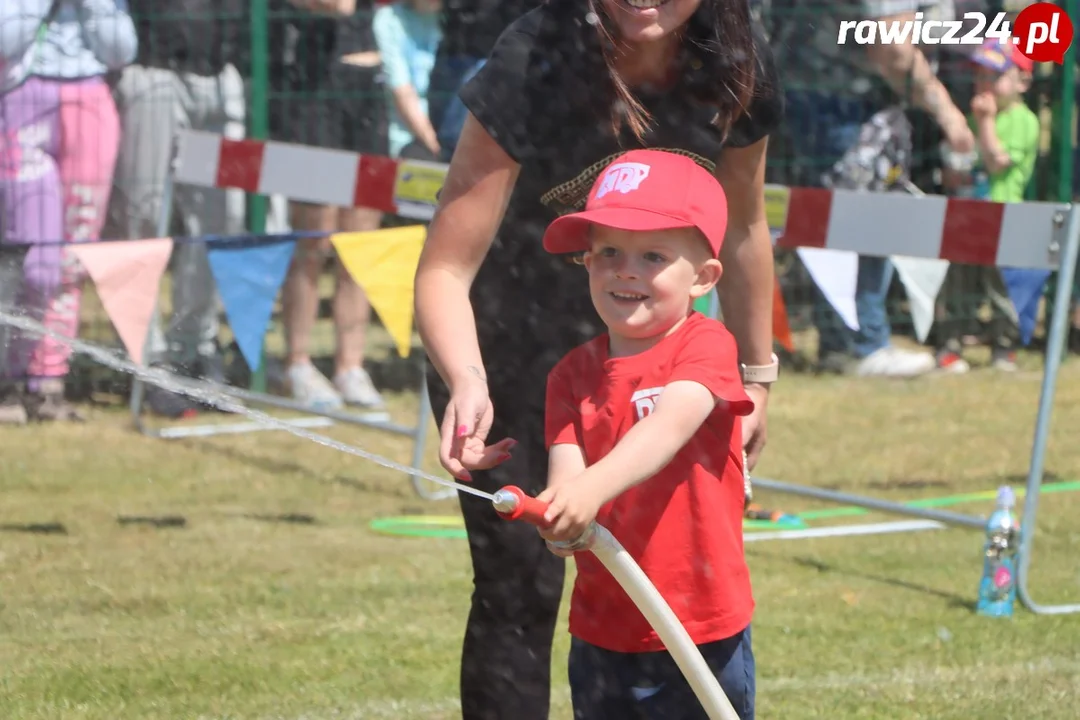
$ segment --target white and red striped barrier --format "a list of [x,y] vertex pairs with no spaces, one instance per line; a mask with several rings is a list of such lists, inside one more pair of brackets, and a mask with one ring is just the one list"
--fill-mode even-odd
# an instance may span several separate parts
[[[818,248],[849,251],[864,255],[936,259],[965,264],[1056,270],[1057,262],[1053,252],[1055,219],[1061,215],[1061,204],[1042,202],[1004,204],[968,199],[778,186],[767,187],[770,225],[779,237],[777,248]],[[185,131],[179,135],[175,177],[179,182],[210,187],[235,188],[266,195],[281,195],[294,200],[349,207],[369,207],[415,219],[430,220],[436,205],[436,194],[444,181],[447,165],[340,151],[269,141],[233,140],[209,133]]]
[[962,264],[1033,269],[1056,269],[1058,264],[1051,249],[1056,218],[1061,215],[1062,206],[1056,203],[1034,202],[1007,204],[960,198],[805,188],[791,188],[783,230],[776,246],[788,248],[822,248],[851,251],[864,255],[909,257],[944,260]]

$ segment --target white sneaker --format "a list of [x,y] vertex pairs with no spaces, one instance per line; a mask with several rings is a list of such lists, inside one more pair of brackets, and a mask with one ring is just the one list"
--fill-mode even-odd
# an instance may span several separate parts
[[369,375],[364,369],[357,367],[335,375],[334,384],[346,404],[371,409],[381,409],[385,407],[383,399],[375,387]]
[[315,410],[337,410],[343,406],[343,400],[328,379],[323,375],[310,363],[290,365],[286,373],[290,389],[293,399],[305,406]]
[[929,353],[909,350],[888,346],[877,351],[859,361],[854,368],[854,375],[866,377],[908,378],[920,376],[933,371],[937,364],[933,355]]

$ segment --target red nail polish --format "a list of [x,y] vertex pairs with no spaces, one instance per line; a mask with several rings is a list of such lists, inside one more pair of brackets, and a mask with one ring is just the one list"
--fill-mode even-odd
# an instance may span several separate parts
[[499,458],[499,462],[503,462],[508,460],[512,457],[510,453],[506,452],[508,453],[503,453]]
[[468,427],[464,424],[457,427],[457,436],[460,437],[467,435],[468,431]]

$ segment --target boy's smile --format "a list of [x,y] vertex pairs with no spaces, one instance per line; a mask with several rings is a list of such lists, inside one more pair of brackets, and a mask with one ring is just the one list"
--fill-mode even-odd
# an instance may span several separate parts
[[707,293],[720,275],[720,264],[711,254],[707,244],[695,229],[684,228],[646,232],[632,232],[596,225],[592,232],[592,246],[584,261],[589,271],[591,296],[598,313],[609,329],[612,356],[645,350],[678,328],[687,316],[695,299]]

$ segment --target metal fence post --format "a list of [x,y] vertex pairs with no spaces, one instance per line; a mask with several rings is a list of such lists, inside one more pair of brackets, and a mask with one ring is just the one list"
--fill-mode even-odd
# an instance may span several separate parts
[[1021,526],[1022,532],[1018,558],[1017,586],[1018,596],[1025,606],[1036,614],[1067,614],[1080,612],[1080,604],[1041,605],[1032,598],[1028,584],[1040,490],[1043,481],[1045,458],[1055,391],[1066,338],[1072,288],[1080,243],[1080,205],[1074,204],[1067,211],[1066,233],[1060,257],[1060,269],[1055,291],[1055,297],[1046,354],[1046,362],[1036,423]]

